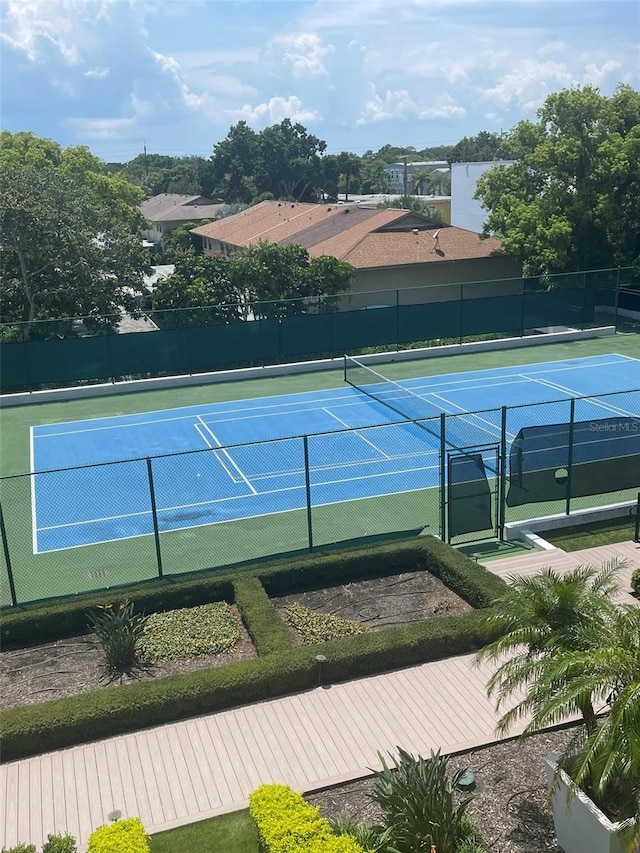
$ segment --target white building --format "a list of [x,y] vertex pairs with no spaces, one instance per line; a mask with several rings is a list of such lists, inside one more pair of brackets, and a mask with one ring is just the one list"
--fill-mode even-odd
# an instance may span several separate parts
[[485,171],[499,165],[511,166],[514,161],[498,160],[493,161],[462,163],[451,163],[451,224],[457,227],[476,232],[481,234],[487,214],[487,212],[474,197],[478,179]]

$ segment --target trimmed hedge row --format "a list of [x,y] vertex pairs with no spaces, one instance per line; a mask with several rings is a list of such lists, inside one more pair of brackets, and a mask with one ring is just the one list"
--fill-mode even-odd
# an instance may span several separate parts
[[250,796],[249,801],[250,814],[257,826],[260,849],[266,853],[366,853],[354,837],[343,835],[335,835],[331,830],[328,820],[320,815],[319,809],[307,803],[302,796],[287,786],[279,784],[265,784],[256,789]]
[[[296,564],[270,568],[259,566],[258,577],[243,573],[234,581],[235,599],[260,657],[218,667],[110,688],[104,688],[70,697],[0,712],[0,727],[3,733],[2,759],[6,761],[105,737],[308,689],[317,684],[316,654],[321,651],[328,659],[323,668],[324,678],[335,682],[477,650],[489,639],[480,629],[487,609],[363,634],[314,646],[293,647],[287,630],[262,586],[290,591],[307,583],[307,575],[317,570],[315,586],[346,582],[359,577],[428,569],[471,603],[485,607],[505,591],[505,583],[469,559],[429,536],[411,540],[348,552],[299,560]],[[202,590],[211,596],[211,589],[226,591],[227,580]],[[183,594],[195,595],[194,587],[188,584]]]
[[100,827],[92,832],[88,840],[88,853],[149,853],[150,849],[149,843],[150,837],[145,831],[144,827],[139,818],[126,818]]
[[0,609],[3,647],[8,648],[25,646],[87,633],[87,612],[109,600],[126,600],[134,602],[137,611],[150,613],[224,600],[234,603],[234,583],[243,578],[259,578],[268,596],[275,596],[412,570],[428,570],[474,607],[486,607],[505,590],[502,581],[459,552],[431,536],[422,536],[336,552],[318,550],[313,553],[278,561],[257,562],[222,571],[202,572],[188,577],[176,576],[115,589],[54,603]]

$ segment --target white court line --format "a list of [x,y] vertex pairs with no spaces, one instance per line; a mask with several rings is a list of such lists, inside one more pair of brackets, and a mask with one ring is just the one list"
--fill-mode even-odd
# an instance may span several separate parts
[[[482,417],[477,413],[471,412],[439,395],[434,393],[431,396],[435,397],[446,404],[458,409],[468,417],[462,415],[458,416],[453,412],[447,413],[457,419],[466,422],[475,429],[479,429],[487,434],[495,441],[501,437],[501,427],[497,426],[490,421]],[[491,428],[489,430],[476,424],[469,419],[472,417],[486,424]],[[514,440],[515,435],[507,431],[506,436]]]
[[[328,463],[321,465],[310,465],[310,472],[317,472],[329,470],[381,464],[381,459],[367,459],[365,460],[359,460],[335,463]],[[252,477],[253,481],[267,480],[280,477],[304,474],[304,468],[299,468],[277,471],[266,471]],[[429,456],[438,455],[439,451],[435,449],[416,451],[416,452],[400,454],[386,458],[390,461],[396,461],[421,458]],[[366,479],[366,474],[360,479]]]
[[337,421],[344,427],[351,431],[352,430],[357,432],[357,437],[367,444],[387,460],[391,458],[379,447],[364,436],[360,435],[358,429],[351,426],[341,419],[331,411],[323,407],[323,411]]
[[[632,412],[598,401],[593,394],[581,402],[586,402],[610,412],[621,415],[634,417],[637,414]],[[530,379],[533,383],[541,384],[563,392],[569,394],[574,397],[585,397],[574,390],[567,387],[541,379]],[[536,404],[537,405],[544,405],[544,403]],[[625,393],[624,390],[618,393]],[[523,374],[527,379],[526,374]]]
[[216,448],[211,444],[207,437],[203,432],[198,423],[194,423],[194,427],[209,449],[211,449],[216,460],[221,466],[231,481],[235,484],[240,482],[227,467],[222,459],[221,460],[216,452]]
[[[318,404],[338,401],[335,406],[354,405],[366,405],[366,401],[349,400],[346,388],[335,388],[335,396],[330,396],[311,401],[311,407],[303,401],[280,402],[273,404],[240,407],[220,410],[214,407],[225,404],[213,404],[211,411],[204,410],[203,415],[215,414],[217,419],[221,420],[223,416],[244,413],[246,417],[228,418],[228,420],[239,420],[256,416],[248,413],[257,412],[260,417],[291,414],[287,411],[266,411],[270,409],[289,409],[294,406],[294,413],[308,413],[323,408]],[[192,411],[188,414],[123,423],[120,419],[130,419],[132,415],[115,415],[110,418],[91,418],[70,423],[83,424],[99,420],[119,420],[119,423],[79,429],[69,429],[35,435],[35,439],[80,434],[102,430],[125,429],[192,419],[194,415]],[[467,377],[459,380],[450,379],[447,383],[433,383],[426,385],[415,385],[416,389],[426,389],[440,388],[445,390],[474,390],[478,382],[482,388],[498,387],[512,383],[507,381],[492,383],[486,381],[486,377]],[[580,370],[623,363],[619,361],[608,361],[534,371],[529,374],[560,372],[568,370]],[[166,409],[149,412],[144,415],[151,415],[169,411],[179,411],[180,409]],[[514,377],[526,375],[519,373],[507,373],[504,378],[508,380]],[[631,357],[616,355],[618,359],[637,361]],[[467,388],[456,388],[452,386],[467,384]],[[535,367],[542,367],[555,362],[547,362]],[[51,425],[34,425],[34,429]],[[399,380],[399,382],[411,382],[413,379]],[[524,366],[514,366],[514,370],[519,369]],[[413,390],[411,386],[401,386]],[[501,378],[496,374],[494,378]]]
[[[378,473],[365,476],[352,477],[341,479],[324,481],[312,484],[312,488],[335,485],[368,480],[368,479],[386,477],[433,470],[439,470],[440,466],[436,464]],[[56,525],[46,526],[39,528],[39,532],[100,523],[150,515],[152,510],[142,510],[133,513],[82,520]],[[211,500],[179,505],[158,508],[157,513],[162,513],[193,509],[197,507],[212,506],[233,501],[239,501],[247,499],[249,495],[236,495]],[[287,492],[304,490],[305,484],[293,486],[259,492],[260,497]],[[246,518],[257,517],[277,513],[258,513],[258,516],[242,516],[224,521],[240,521]],[[387,494],[395,494],[432,488],[436,486],[424,486],[417,489],[411,489]],[[278,512],[286,512],[305,508],[302,506],[285,509]],[[384,496],[379,494],[373,494],[365,497],[374,498]],[[326,504],[313,504],[314,507],[326,505],[330,505],[335,502],[331,501]],[[364,498],[353,497],[347,500],[359,500]],[[175,530],[190,529],[191,528],[174,528]],[[109,539],[104,542],[118,541]],[[66,548],[79,546],[71,545]],[[137,535],[150,535],[146,533]],[[125,539],[134,537],[121,537]],[[206,522],[208,524],[217,522]],[[88,544],[98,544],[93,542]]]
[[30,426],[30,471],[32,472],[30,480],[32,527],[32,546],[34,555],[38,553],[37,533],[38,529],[37,520],[37,509],[35,487],[35,458],[34,435],[34,427]]
[[230,463],[235,469],[241,478],[249,488],[254,495],[258,493],[256,490],[233,459],[227,450],[223,448],[223,446],[216,436],[199,414],[197,418],[223,453],[227,458]]

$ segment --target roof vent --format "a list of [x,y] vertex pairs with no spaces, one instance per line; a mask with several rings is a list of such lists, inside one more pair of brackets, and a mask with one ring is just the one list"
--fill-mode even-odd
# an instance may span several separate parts
[[418,236],[419,232],[418,228],[414,228],[413,227],[412,232],[415,236]]

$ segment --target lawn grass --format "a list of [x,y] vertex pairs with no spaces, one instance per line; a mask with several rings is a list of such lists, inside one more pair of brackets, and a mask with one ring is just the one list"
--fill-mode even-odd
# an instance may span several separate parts
[[259,853],[255,823],[250,817],[248,808],[166,831],[152,836],[150,845],[151,853]]
[[630,515],[605,521],[594,522],[574,527],[539,532],[540,536],[555,546],[569,552],[632,540],[634,536],[635,520]]

